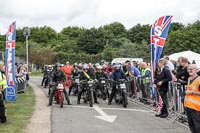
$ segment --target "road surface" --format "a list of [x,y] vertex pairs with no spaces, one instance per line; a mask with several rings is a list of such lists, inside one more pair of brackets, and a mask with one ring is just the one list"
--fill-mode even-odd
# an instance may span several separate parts
[[[122,105],[119,105],[113,102],[111,105],[107,105],[107,101],[99,99],[100,104],[94,104],[94,107],[90,108],[88,104],[81,103],[80,105],[77,105],[77,97],[72,95],[69,99],[72,101],[72,105],[68,105],[65,99],[64,107],[60,108],[55,102],[52,106],[46,108],[51,108],[51,119],[52,133],[110,133],[188,133],[191,131],[185,127],[166,119],[160,118],[155,117],[155,112],[151,111],[134,103],[129,102],[127,108],[123,108]],[[46,95],[48,90],[39,85],[41,84],[42,77],[31,77],[30,82],[42,89]],[[46,97],[47,102],[49,97]]]

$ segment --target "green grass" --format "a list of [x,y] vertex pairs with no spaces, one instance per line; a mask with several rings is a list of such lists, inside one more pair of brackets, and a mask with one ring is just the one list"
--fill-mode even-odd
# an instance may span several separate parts
[[30,119],[33,113],[35,104],[35,96],[33,90],[29,86],[28,95],[24,94],[25,93],[17,94],[17,102],[6,102],[6,110],[7,122],[8,120],[7,124],[1,124],[0,127],[0,133],[24,133],[25,131],[25,129],[30,121]]
[[[40,72],[36,73],[36,68],[33,68],[31,74],[31,76],[43,76],[43,73]],[[41,71],[41,70],[40,69],[40,71]]]

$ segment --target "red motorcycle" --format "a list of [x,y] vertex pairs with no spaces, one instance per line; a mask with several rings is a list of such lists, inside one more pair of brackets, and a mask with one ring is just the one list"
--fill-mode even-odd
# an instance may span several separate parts
[[63,108],[64,96],[64,88],[65,90],[63,83],[57,83],[56,92],[56,93],[55,97],[58,104],[60,104],[60,108]]

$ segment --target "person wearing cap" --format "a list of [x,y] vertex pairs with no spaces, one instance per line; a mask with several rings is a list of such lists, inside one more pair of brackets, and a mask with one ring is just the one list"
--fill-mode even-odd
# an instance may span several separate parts
[[[61,64],[57,63],[56,62],[55,69],[55,70],[53,74],[52,75],[52,81],[53,85],[51,93],[49,99],[49,104],[46,106],[51,106],[53,101],[53,96],[55,95],[57,84],[60,82],[64,82],[65,80],[67,85],[68,84],[68,80],[65,75],[63,71],[61,69]],[[66,89],[64,89],[65,98],[66,98],[68,105],[71,105],[71,103],[68,95]]]
[[[128,81],[128,78],[126,77],[124,72],[122,71],[121,67],[122,66],[118,64],[116,65],[115,66],[115,70],[116,71],[112,72],[112,75],[111,80],[116,81],[121,80],[119,79],[124,79]],[[113,85],[112,91],[108,102],[108,105],[111,105],[112,100],[115,95],[116,91],[116,85]]]
[[66,65],[70,65],[69,61],[66,61]]
[[[89,68],[87,64],[84,64],[83,69],[83,70],[80,74],[80,78],[79,76],[80,82],[85,81],[95,80],[96,79],[94,74],[92,74],[89,70]],[[80,84],[80,90],[78,94],[77,104],[81,104],[80,103],[81,96],[84,90],[85,86],[85,84]],[[95,90],[93,94],[94,94],[94,103],[97,103],[98,105],[99,101],[98,103],[96,93]]]

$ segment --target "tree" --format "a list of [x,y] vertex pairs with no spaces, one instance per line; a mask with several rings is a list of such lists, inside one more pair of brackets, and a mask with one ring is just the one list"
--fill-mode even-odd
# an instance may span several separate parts
[[177,52],[188,50],[190,50],[198,53],[200,51],[200,47],[198,46],[200,41],[200,29],[199,31],[200,26],[200,22],[198,21],[192,25],[189,25],[173,32],[170,34],[169,35],[167,39],[165,48],[164,49],[163,53],[167,54],[171,54]]
[[105,31],[105,34],[106,32],[108,36],[108,34],[112,36],[113,36],[113,37],[118,39],[121,38],[126,37],[126,32],[127,32],[123,24],[122,24],[118,22],[115,22],[108,25],[106,25],[100,28]]
[[150,50],[150,45],[147,45],[143,43],[143,44],[130,43],[126,43],[124,44],[119,48],[118,52],[117,56],[118,54],[118,57],[131,58],[142,58],[147,61],[150,61],[151,56],[150,52],[151,48]]
[[92,29],[88,29],[84,30],[84,31],[80,36],[78,40],[77,45],[80,49],[81,50],[84,52],[88,53],[89,54],[96,54],[103,51],[104,45],[106,44],[106,40],[104,34],[101,32],[102,31],[95,28],[90,28]]
[[150,45],[150,32],[151,28],[150,25],[142,25],[138,24],[132,28],[128,30],[127,34],[127,38],[130,40],[131,40],[132,43],[136,43],[141,44],[142,42],[148,45],[149,43]]
[[36,43],[31,43],[29,50],[29,59],[31,63],[34,63],[39,65],[48,64],[52,64],[55,56],[55,53],[53,49],[51,48],[45,47],[47,48],[42,48],[41,49],[40,44]]

